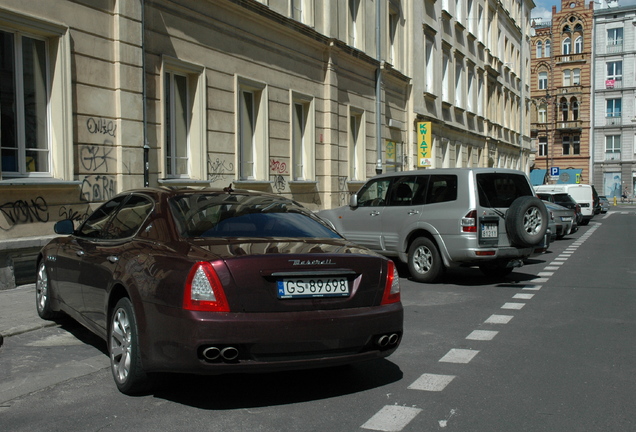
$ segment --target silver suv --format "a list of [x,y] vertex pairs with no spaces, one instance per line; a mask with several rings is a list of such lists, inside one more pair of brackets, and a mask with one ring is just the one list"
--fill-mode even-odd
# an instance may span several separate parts
[[453,169],[432,169],[382,174],[371,179],[355,194],[351,196],[349,205],[319,212],[319,216],[327,220],[347,239],[390,257],[397,257],[407,264],[413,279],[422,282],[435,282],[447,267],[478,265],[485,274],[493,276],[507,275],[533,253],[536,245],[544,241],[549,220],[547,211],[542,201],[536,197],[527,176],[522,171],[491,168],[457,168]]

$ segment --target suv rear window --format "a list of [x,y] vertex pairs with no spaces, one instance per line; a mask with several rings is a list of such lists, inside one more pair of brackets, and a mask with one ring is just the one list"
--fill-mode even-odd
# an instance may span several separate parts
[[479,195],[479,200],[480,206],[486,207],[503,208],[509,208],[513,201],[522,196],[534,196],[533,192],[525,176],[516,174],[502,173],[485,173],[483,174],[477,174],[477,184]]

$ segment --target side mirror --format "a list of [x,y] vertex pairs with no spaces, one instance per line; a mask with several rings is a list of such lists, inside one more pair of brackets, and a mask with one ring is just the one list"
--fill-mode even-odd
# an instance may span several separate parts
[[350,196],[349,205],[352,208],[357,208],[358,206],[357,194],[354,194]]
[[74,232],[74,224],[72,220],[68,219],[56,222],[54,226],[54,230],[56,234],[64,235],[73,234]]

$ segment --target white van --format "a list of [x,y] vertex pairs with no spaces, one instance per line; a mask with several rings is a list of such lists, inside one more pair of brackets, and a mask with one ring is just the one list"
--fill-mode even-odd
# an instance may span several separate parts
[[595,197],[595,190],[591,185],[583,184],[557,184],[553,185],[542,185],[534,186],[535,191],[538,193],[567,193],[580,205],[583,218],[583,225],[587,225],[594,215],[596,202]]

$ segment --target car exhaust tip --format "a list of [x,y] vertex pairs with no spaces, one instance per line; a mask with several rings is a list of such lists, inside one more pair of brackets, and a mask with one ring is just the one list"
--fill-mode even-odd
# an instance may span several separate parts
[[394,345],[398,343],[399,339],[399,335],[396,333],[392,334],[388,337],[388,344],[390,345]]
[[239,350],[234,347],[225,347],[220,351],[220,355],[222,356],[224,360],[228,361],[232,361],[237,359],[239,355]]
[[379,347],[385,347],[388,345],[389,341],[389,336],[385,335],[383,335],[379,337],[376,342]]
[[203,353],[203,357],[207,360],[214,360],[218,359],[221,355],[221,350],[220,350],[216,347],[209,347],[205,349],[204,349],[202,355]]

